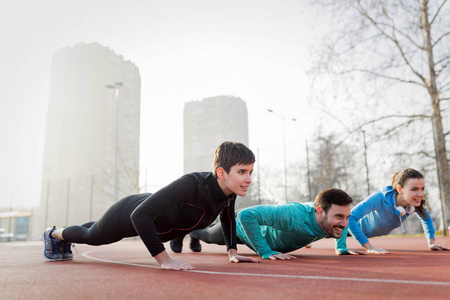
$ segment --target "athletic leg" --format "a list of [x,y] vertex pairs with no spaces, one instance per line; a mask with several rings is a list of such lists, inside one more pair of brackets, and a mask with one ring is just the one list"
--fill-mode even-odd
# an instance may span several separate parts
[[144,195],[132,195],[121,200],[112,205],[100,219],[94,222],[89,222],[79,226],[78,225],[72,226],[62,229],[56,230],[53,235],[55,238],[72,243],[80,243],[92,245],[100,245],[114,243],[126,237],[136,236],[137,234],[130,219],[130,215],[134,208],[147,197]]
[[[219,221],[218,223],[214,223],[207,227],[203,229],[196,230],[189,233],[191,239],[190,243],[190,247],[193,252],[201,252],[201,246],[199,240],[209,243],[221,245],[225,245],[225,241],[223,236],[221,224]],[[181,253],[182,249],[184,236],[170,240],[170,244],[171,250],[176,253]]]
[[206,228],[193,231],[190,234],[191,237],[195,238],[210,244],[225,245],[225,240],[223,236],[221,223],[219,221],[218,223],[214,223],[207,227]]
[[183,236],[176,238],[172,239],[169,244],[171,249],[174,253],[181,253],[182,251],[184,236],[183,234]]
[[[171,240],[170,241],[170,246],[171,250],[175,253],[180,253],[182,252],[184,237],[186,236],[180,236],[182,237],[175,238]],[[189,246],[192,252],[201,252],[201,245],[199,239],[196,238],[190,235],[190,241]]]
[[89,228],[96,222],[94,221],[90,221],[92,222],[87,222],[87,223],[80,225],[83,227]]

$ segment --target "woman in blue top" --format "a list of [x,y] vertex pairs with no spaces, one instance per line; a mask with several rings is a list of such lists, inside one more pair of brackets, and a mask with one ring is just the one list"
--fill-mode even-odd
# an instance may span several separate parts
[[[349,220],[349,224],[347,228],[363,248],[370,254],[384,254],[389,253],[387,250],[374,247],[367,238],[386,235],[394,229],[403,226],[408,217],[415,212],[421,221],[424,232],[427,239],[429,249],[440,251],[450,249],[439,245],[435,244],[435,232],[431,217],[425,208],[426,202],[424,198],[425,192],[425,183],[423,175],[416,170],[409,168],[398,172],[393,175],[391,186],[387,186],[373,193],[368,197],[353,208]],[[341,238],[336,241],[336,254],[365,254],[364,252],[348,250],[346,246],[346,241],[347,233],[343,232]]]

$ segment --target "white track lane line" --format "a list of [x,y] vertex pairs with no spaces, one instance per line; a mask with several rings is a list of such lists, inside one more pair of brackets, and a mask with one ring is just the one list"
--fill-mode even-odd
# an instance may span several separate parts
[[[399,280],[381,279],[359,278],[338,277],[316,276],[289,275],[269,274],[242,273],[220,272],[209,271],[193,270],[184,270],[184,272],[189,272],[206,274],[221,275],[244,276],[265,277],[286,278],[305,279],[326,280],[349,281],[365,282],[384,283],[402,284],[431,285],[446,286],[450,286],[450,282],[422,281]],[[160,267],[156,266],[147,265],[130,263],[115,261],[97,258],[88,254],[99,250],[92,250],[85,252],[81,253],[82,256],[93,260],[105,262],[110,263],[126,265],[140,267],[160,269]]]

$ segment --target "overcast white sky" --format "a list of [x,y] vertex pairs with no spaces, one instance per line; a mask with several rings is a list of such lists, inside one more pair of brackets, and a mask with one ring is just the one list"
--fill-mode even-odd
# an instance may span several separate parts
[[62,47],[81,43],[97,42],[136,64],[140,71],[142,83],[141,100],[141,172],[147,171],[151,189],[163,186],[182,174],[183,143],[182,130],[183,107],[185,102],[221,95],[232,95],[244,99],[249,110],[250,148],[282,154],[282,134],[281,119],[266,111],[270,108],[287,117],[298,118],[297,122],[286,122],[286,140],[288,159],[298,160],[313,121],[307,109],[310,83],[305,73],[309,65],[311,47],[321,41],[321,35],[331,26],[324,21],[330,19],[322,12],[316,14],[305,0],[174,0],[163,1],[147,0],[82,0],[72,1],[50,0],[2,0],[0,4],[0,167],[0,206],[37,204],[39,200],[44,133],[49,93],[50,66],[53,54]]

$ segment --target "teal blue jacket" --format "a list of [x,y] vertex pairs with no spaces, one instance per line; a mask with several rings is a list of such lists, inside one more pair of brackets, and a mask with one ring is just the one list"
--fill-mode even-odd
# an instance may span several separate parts
[[262,205],[250,207],[242,210],[237,213],[236,220],[236,229],[238,238],[264,259],[268,259],[271,255],[290,252],[306,246],[312,242],[328,236],[320,227],[315,218],[314,204],[310,202],[306,203],[290,202],[282,205]]

